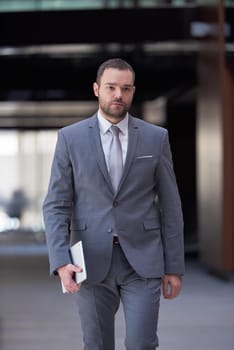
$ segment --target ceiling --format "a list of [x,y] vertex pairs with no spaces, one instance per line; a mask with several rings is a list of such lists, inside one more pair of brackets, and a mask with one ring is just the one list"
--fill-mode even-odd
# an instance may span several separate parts
[[[199,8],[191,6],[184,8],[122,9],[82,10],[64,11],[17,12],[0,13],[0,72],[1,76],[0,95],[0,127],[48,127],[53,127],[53,119],[47,118],[40,110],[39,103],[81,102],[84,107],[86,102],[94,102],[95,98],[92,91],[92,84],[95,79],[98,66],[106,59],[117,56],[126,59],[134,68],[136,72],[136,84],[137,88],[134,102],[135,108],[139,110],[142,103],[146,100],[152,100],[163,95],[169,98],[175,98],[194,90],[197,84],[197,57],[199,50],[199,39],[192,34],[192,25],[198,21]],[[21,102],[21,112],[4,113],[4,104]],[[67,118],[75,118],[71,111],[65,109],[60,116],[61,120]],[[31,122],[26,112],[27,104],[35,102],[34,113],[31,108]],[[227,38],[230,46],[229,55],[232,55],[233,30],[230,30]],[[86,107],[79,109],[78,114],[86,116],[91,111]]]

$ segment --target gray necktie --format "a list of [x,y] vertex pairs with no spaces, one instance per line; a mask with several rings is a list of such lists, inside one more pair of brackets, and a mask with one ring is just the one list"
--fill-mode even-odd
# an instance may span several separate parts
[[118,187],[122,173],[123,167],[123,163],[122,150],[121,143],[119,138],[119,134],[120,130],[118,126],[112,125],[109,129],[112,135],[112,140],[110,145],[109,160],[109,172],[114,190],[116,191]]

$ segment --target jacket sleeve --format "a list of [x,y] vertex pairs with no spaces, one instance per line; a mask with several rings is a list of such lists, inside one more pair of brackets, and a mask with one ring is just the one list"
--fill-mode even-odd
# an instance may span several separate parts
[[70,161],[68,149],[61,129],[58,133],[58,138],[53,159],[49,184],[48,191],[43,204],[43,212],[45,227],[47,244],[50,263],[50,272],[55,274],[58,267],[67,264],[71,262],[69,254],[69,236],[71,216],[73,201],[73,176],[72,165]]
[[184,244],[183,221],[183,216],[181,202],[173,166],[171,151],[168,136],[168,132],[165,130],[162,141],[161,148],[161,153],[156,172],[156,184],[159,204],[161,215],[161,232],[164,251],[165,267],[165,274],[184,274]]

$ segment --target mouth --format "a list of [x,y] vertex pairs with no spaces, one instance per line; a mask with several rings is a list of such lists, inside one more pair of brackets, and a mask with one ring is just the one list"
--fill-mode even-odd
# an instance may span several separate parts
[[122,102],[118,102],[116,101],[112,103],[112,105],[117,106],[123,106],[123,103]]

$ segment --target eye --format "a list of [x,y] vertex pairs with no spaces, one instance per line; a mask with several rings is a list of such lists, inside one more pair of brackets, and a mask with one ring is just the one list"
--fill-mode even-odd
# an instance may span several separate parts
[[114,86],[109,85],[108,87],[107,85],[107,89],[111,90],[109,91],[114,91],[115,87],[114,89]]
[[131,92],[131,87],[124,87],[123,90],[125,92],[129,92],[127,93]]

